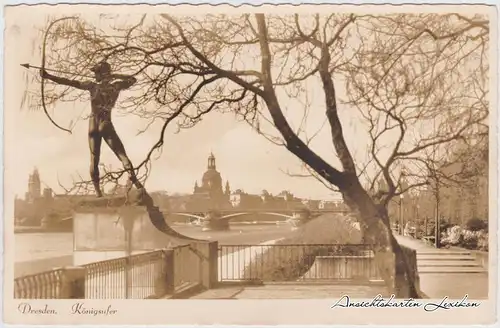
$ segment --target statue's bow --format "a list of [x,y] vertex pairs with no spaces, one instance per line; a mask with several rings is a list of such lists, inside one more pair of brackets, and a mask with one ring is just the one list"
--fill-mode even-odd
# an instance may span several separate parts
[[[42,61],[40,69],[45,72],[46,50],[46,44],[48,33],[52,27],[52,26],[61,21],[71,19],[77,19],[77,17],[64,17],[53,21],[48,27],[46,31],[45,31],[42,48]],[[52,124],[61,130],[65,131],[71,134],[73,132],[70,130],[62,127],[55,122],[49,114],[46,107],[44,91],[45,91],[44,77],[42,73],[41,80],[41,91],[42,105],[44,112]],[[28,68],[31,66],[29,64],[21,65]]]

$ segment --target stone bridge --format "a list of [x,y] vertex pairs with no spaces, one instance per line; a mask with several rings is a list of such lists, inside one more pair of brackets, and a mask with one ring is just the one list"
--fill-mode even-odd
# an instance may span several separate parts
[[333,213],[345,214],[350,212],[345,210],[331,209],[320,209],[316,210],[302,209],[222,209],[220,210],[194,211],[185,211],[163,212],[167,217],[176,216],[181,216],[189,218],[193,221],[202,226],[204,230],[225,230],[229,229],[229,221],[235,218],[255,214],[273,216],[283,219],[294,226],[296,226],[322,214]]

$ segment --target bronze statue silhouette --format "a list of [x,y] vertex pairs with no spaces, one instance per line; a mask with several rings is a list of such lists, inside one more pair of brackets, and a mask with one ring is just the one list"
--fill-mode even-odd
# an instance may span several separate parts
[[50,74],[44,69],[40,70],[42,78],[46,78],[58,84],[64,85],[83,90],[89,91],[91,96],[91,114],[89,118],[89,124],[88,137],[91,156],[90,174],[97,197],[102,197],[102,191],[100,187],[100,175],[98,166],[100,158],[102,140],[104,140],[109,147],[122,163],[125,170],[128,172],[130,181],[134,184],[137,189],[143,191],[143,186],[137,178],[131,162],[126,153],[124,146],[115,129],[111,117],[111,112],[118,98],[121,91],[129,88],[136,83],[137,79],[132,76],[112,73],[110,64],[103,60],[91,69],[95,76],[96,82],[88,81],[79,81],[55,76]]

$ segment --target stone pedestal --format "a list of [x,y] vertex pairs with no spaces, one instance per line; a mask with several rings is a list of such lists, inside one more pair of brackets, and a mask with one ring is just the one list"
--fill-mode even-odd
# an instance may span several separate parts
[[85,299],[85,269],[81,267],[65,267],[63,273],[61,291],[60,298],[65,299]]
[[205,219],[201,221],[202,229],[202,231],[226,231],[230,229],[229,224],[229,220],[227,219],[223,219],[221,214],[219,211],[215,210],[209,210],[205,215]]
[[172,247],[186,242],[181,239],[167,235],[158,230],[151,222],[147,208],[143,206],[93,207],[82,206],[75,211],[73,228],[74,240],[73,265],[79,265],[116,258],[148,252],[157,249]]

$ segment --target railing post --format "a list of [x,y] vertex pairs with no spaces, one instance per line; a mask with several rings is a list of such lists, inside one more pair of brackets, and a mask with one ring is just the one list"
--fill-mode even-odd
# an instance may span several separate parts
[[191,258],[196,259],[199,266],[200,278],[200,282],[203,287],[208,289],[213,287],[217,281],[218,277],[217,256],[218,258],[218,243],[215,241],[211,242],[196,242],[191,244],[191,247],[195,248],[198,255]]
[[209,242],[208,246],[209,246],[208,258],[209,264],[208,262],[209,273],[208,271],[209,276],[208,281],[208,288],[213,288],[218,282],[218,242],[216,241],[212,241],[214,242]]
[[82,267],[63,267],[63,273],[61,291],[61,299],[85,299],[85,275],[86,269]]
[[168,249],[166,250],[165,251],[165,276],[164,278],[166,282],[166,286],[165,290],[166,294],[170,294],[174,292],[175,286],[174,280],[175,282],[174,271],[175,273],[174,250],[172,249]]
[[130,254],[127,254],[127,255],[125,258],[124,276],[125,290],[125,299],[129,299],[130,297],[131,281],[130,277],[131,265]]

